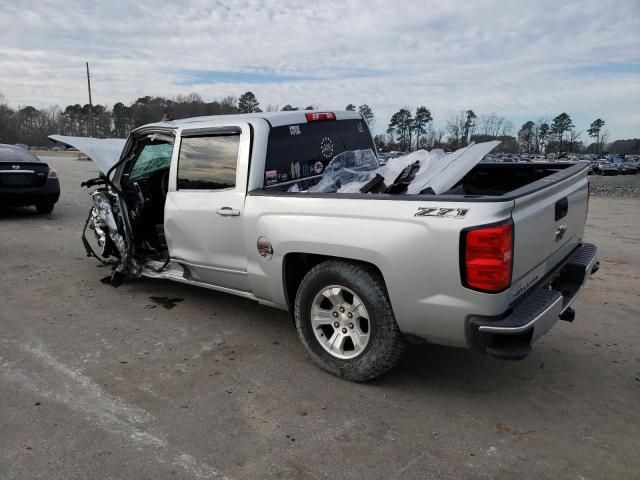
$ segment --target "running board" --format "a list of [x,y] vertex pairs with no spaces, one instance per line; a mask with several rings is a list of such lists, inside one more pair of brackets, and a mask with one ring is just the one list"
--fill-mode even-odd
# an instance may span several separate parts
[[189,271],[179,263],[171,260],[161,272],[155,271],[161,268],[165,263],[161,261],[149,260],[145,264],[142,270],[142,276],[149,278],[160,279],[164,279],[205,288],[231,294],[258,301],[265,304],[265,302],[256,297],[253,293],[207,283],[198,281],[190,278]]

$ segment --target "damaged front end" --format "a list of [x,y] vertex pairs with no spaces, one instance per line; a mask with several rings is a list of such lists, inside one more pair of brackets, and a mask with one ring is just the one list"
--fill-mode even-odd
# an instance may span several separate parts
[[[83,186],[91,187],[97,185],[102,185],[90,193],[93,204],[84,227],[82,235],[82,240],[88,256],[95,257],[103,264],[112,265],[111,282],[119,282],[127,278],[139,278],[141,274],[141,267],[140,262],[136,260],[132,253],[132,246],[126,233],[128,230],[121,214],[121,204],[120,197],[106,183],[103,177],[83,183]],[[87,236],[89,230],[93,231],[94,243],[98,248],[93,247]]]

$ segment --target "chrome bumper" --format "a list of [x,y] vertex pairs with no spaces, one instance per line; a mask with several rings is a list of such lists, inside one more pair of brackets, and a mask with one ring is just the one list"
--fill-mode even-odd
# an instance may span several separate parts
[[468,320],[468,335],[470,343],[475,348],[496,357],[510,359],[522,359],[531,352],[531,345],[554,325],[559,318],[573,319],[571,305],[580,293],[588,277],[598,270],[597,247],[590,244],[581,244],[530,292],[509,310],[499,317],[490,317],[470,316]]

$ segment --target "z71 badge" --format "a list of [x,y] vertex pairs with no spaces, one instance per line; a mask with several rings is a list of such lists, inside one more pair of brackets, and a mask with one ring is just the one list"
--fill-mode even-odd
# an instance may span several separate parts
[[470,209],[464,208],[441,208],[423,207],[419,207],[417,212],[413,215],[417,217],[424,216],[428,216],[446,218],[453,218],[460,219],[465,217],[469,210]]

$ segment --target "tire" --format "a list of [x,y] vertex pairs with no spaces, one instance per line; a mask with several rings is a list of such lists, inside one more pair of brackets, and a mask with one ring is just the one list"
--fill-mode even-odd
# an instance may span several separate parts
[[[404,340],[397,324],[382,280],[376,272],[359,264],[342,261],[330,260],[319,264],[310,270],[302,280],[295,299],[294,315],[296,328],[307,353],[319,367],[339,377],[356,382],[364,382],[375,378],[385,373],[398,363],[404,350]],[[329,351],[329,346],[337,337],[341,337],[344,349],[338,347],[336,352]],[[312,326],[312,311],[314,319],[320,318],[328,320],[331,325],[321,325],[317,320]],[[324,295],[341,288],[339,295]],[[344,305],[347,313],[339,313],[340,307],[335,305]],[[328,298],[343,298],[344,303],[332,301]],[[346,330],[347,334],[339,335]]]
[[52,212],[54,208],[55,203],[52,201],[47,201],[36,204],[36,209],[39,214],[48,214]]

